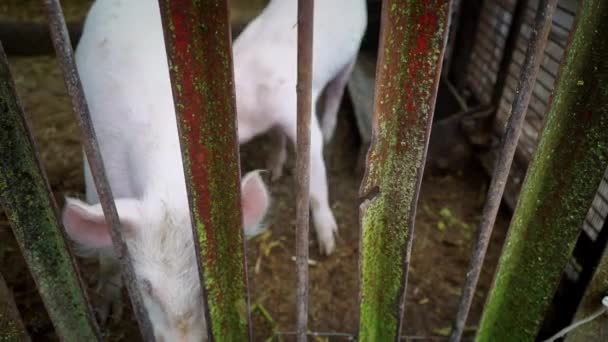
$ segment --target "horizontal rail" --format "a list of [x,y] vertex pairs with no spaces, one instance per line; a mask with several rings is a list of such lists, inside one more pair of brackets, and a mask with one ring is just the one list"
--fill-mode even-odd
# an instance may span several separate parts
[[372,137],[372,142],[367,158],[366,172],[359,194],[366,199],[361,206],[361,274],[359,335],[359,341],[395,341],[399,339],[403,316],[409,263],[411,253],[416,207],[425,161],[442,63],[447,37],[450,1],[440,0],[419,1],[413,0],[385,0],[382,7],[381,40],[377,70]]
[[236,109],[228,5],[226,0],[159,0],[160,5],[182,152],[196,250],[205,306],[206,320],[210,338],[216,341],[245,341],[251,337],[249,306],[247,291],[247,276],[241,215],[239,153],[236,126]]
[[42,170],[24,113],[18,98],[10,72],[6,56],[0,45],[0,203],[6,213],[14,234],[56,331],[59,337],[65,341],[101,341],[99,331],[85,293],[62,228],[58,220],[57,208],[47,180]]
[[[49,29],[47,23],[32,21],[23,21],[0,21],[0,41],[4,44],[5,52],[10,57],[14,56],[27,57],[49,55],[53,54],[54,50],[52,42],[50,38]],[[83,22],[78,21],[76,22],[68,22],[67,25],[70,38],[73,47],[77,46],[82,34]],[[234,39],[244,28],[248,22],[245,18],[238,18],[231,23],[231,30]]]
[[535,339],[544,315],[550,304],[562,273],[571,256],[585,218],[608,164],[608,46],[603,39],[608,33],[608,2],[601,0],[582,1],[578,18],[547,115],[545,124],[536,153],[528,171],[513,218],[493,286],[489,294],[477,336],[478,341],[512,340],[517,341],[527,341]]
[[139,326],[144,341],[154,341],[153,330],[137,285],[137,281],[131,260],[130,254],[123,236],[111,189],[106,175],[103,161],[82,86],[75,63],[73,50],[61,6],[58,0],[43,0],[53,43],[63,75],[65,84],[72,103],[73,110],[81,133],[81,141],[94,181],[102,209],[109,226],[115,253],[119,261],[122,277],[128,291],[134,314]]

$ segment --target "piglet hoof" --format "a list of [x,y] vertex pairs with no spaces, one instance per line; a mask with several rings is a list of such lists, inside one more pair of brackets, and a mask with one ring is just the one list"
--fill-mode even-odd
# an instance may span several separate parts
[[318,241],[319,244],[320,254],[328,256],[334,252],[336,244],[336,237],[338,229],[335,219],[331,211],[327,210],[326,209],[325,213],[318,213],[318,215],[314,215],[315,224]]
[[329,234],[325,236],[318,235],[319,242],[319,249],[321,255],[325,255],[328,256],[334,252],[335,248],[335,237],[333,233],[329,233],[331,234]]
[[278,163],[273,164],[275,165],[270,165],[271,163],[268,164],[271,176],[271,180],[273,183],[277,181],[282,177],[283,173],[283,165]]
[[98,306],[97,313],[101,324],[106,324],[111,316],[113,323],[119,322],[122,317],[123,311],[123,306],[121,292],[121,284],[115,284],[112,280],[101,277],[98,281],[95,292],[99,295],[100,299],[99,308]]
[[287,151],[286,146],[281,146],[277,152],[277,154],[270,157],[267,163],[267,167],[271,174],[271,181],[274,182],[281,178],[283,174],[283,170],[287,159]]
[[333,136],[335,129],[335,125],[328,124],[322,127],[322,132],[324,144],[328,144],[331,140]]

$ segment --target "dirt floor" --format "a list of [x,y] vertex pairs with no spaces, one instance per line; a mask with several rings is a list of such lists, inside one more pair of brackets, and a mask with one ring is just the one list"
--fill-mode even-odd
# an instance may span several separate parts
[[[487,184],[487,178],[477,166],[473,165],[460,174],[425,175],[416,220],[415,240],[404,324],[404,334],[427,340],[432,336],[447,337],[455,313]],[[328,258],[319,256],[315,237],[311,234],[311,258],[315,262],[310,269],[310,322],[312,331],[355,333],[357,318],[359,241],[358,212],[359,199],[357,195],[361,174],[355,171],[359,144],[351,111],[346,104],[341,114],[337,133],[326,152],[332,206],[340,228],[340,236],[336,252]],[[14,78],[35,137],[47,175],[59,204],[63,206],[63,195],[84,193],[82,159],[77,130],[56,62],[52,57],[10,58]],[[249,241],[247,255],[255,325],[255,341],[262,341],[278,332],[293,331],[295,319],[295,285],[294,240],[295,200],[293,190],[293,149],[283,178],[270,186],[273,204],[268,220],[269,232]],[[4,216],[0,214],[0,270],[6,279],[34,341],[56,340],[53,329]],[[508,216],[500,213],[468,326],[468,333],[474,331],[508,225]],[[273,143],[263,136],[242,148],[243,169],[264,168],[266,156]],[[104,332],[110,341],[131,341],[137,338],[136,325],[128,312],[122,320],[104,327]],[[11,0],[0,6],[0,18],[39,18],[39,13],[11,11]],[[64,1],[71,18],[77,18],[84,13],[83,1]],[[86,261],[82,271],[90,284],[96,266]],[[345,340],[333,336],[332,340]]]

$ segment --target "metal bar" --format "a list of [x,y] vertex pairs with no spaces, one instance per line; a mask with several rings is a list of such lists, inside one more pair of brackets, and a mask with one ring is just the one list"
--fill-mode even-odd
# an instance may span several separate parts
[[[5,51],[8,56],[15,56],[26,57],[50,55],[54,50],[50,37],[48,25],[42,22],[30,21],[25,22],[20,20],[16,21],[0,21],[0,40],[4,45]],[[81,36],[84,22],[80,21],[67,23],[70,39],[73,47],[77,46]],[[232,28],[232,36],[236,38],[248,22],[244,18],[240,18],[231,22]]]
[[[521,29],[525,21],[525,10],[530,0],[521,0],[516,1],[511,23],[506,39],[502,49],[502,54],[497,75],[497,79],[493,88],[492,103],[497,109],[503,94],[507,79],[510,74],[510,70],[509,70],[515,51],[516,44],[520,35]],[[530,37],[529,43],[535,37]],[[542,61],[542,54],[539,59]],[[497,116],[495,112],[493,116]],[[527,50],[529,53],[529,46]]]
[[26,330],[19,312],[13,299],[13,295],[9,289],[1,273],[0,274],[0,341],[12,342],[13,341],[31,341]]
[[[598,239],[595,243],[603,245],[603,252],[600,257],[597,266],[590,272],[592,276],[581,300],[577,311],[574,317],[574,321],[580,321],[591,315],[599,309],[603,307],[602,302],[603,297],[608,295],[608,218],[605,220]],[[566,342],[603,341],[608,341],[608,314],[604,314],[570,332],[565,339]]]
[[[47,24],[43,22],[16,20],[6,21],[0,21],[0,39],[3,43],[5,52],[8,56],[30,56],[49,55],[53,53],[53,46],[49,36],[49,29]],[[82,33],[83,22],[71,22],[67,24],[71,40],[75,47]]]
[[309,197],[310,165],[310,129],[312,102],[313,46],[314,0],[298,0],[298,21],[297,32],[298,38],[297,45],[298,49],[297,56],[297,113],[296,180],[296,257],[297,279],[296,306],[296,320],[297,342],[307,342],[308,321],[309,279],[308,261],[309,257],[309,212],[310,201]]
[[246,266],[241,213],[239,153],[236,122],[236,109],[228,2],[224,0],[159,0],[160,5],[179,132],[191,215],[197,256],[209,338],[216,341],[244,341],[251,338]]
[[[449,25],[448,41],[444,55],[444,64],[442,67],[442,79],[447,80],[451,69],[452,56],[454,51],[456,41],[455,41],[458,31],[461,15],[461,4],[462,0],[453,0],[450,10],[449,19],[450,20]],[[461,108],[462,110],[466,110],[465,108]]]
[[452,332],[450,338],[452,342],[460,341],[463,332],[483,264],[496,218],[502,199],[508,179],[510,169],[519,139],[538,73],[551,27],[553,13],[558,0],[541,0],[539,6],[531,38],[529,42],[512,109],[502,141],[499,154],[495,164],[492,179],[482,213],[476,244],[472,255]]
[[[353,333],[333,332],[321,332],[309,331],[307,335],[313,337],[332,337],[341,338],[345,339],[349,341],[356,341],[356,337]],[[412,340],[435,341],[439,341],[448,340],[448,337],[440,336],[433,336],[411,335],[400,336],[400,340],[406,340],[404,341]],[[275,336],[279,336],[284,335],[284,336],[297,335],[297,331],[279,331],[274,333]]]
[[6,56],[0,45],[0,203],[5,211],[15,236],[58,335],[63,341],[101,341],[99,331],[84,291],[83,286],[57,216],[57,208],[47,180],[40,165],[39,160],[22,107],[18,99],[9,69]]
[[[554,306],[557,298],[559,305],[559,315],[553,319],[545,318],[537,338],[544,339],[558,330],[563,328],[560,332],[571,329],[569,325],[580,321],[602,307],[601,302],[603,296],[608,294],[608,283],[606,282],[608,273],[608,222],[603,215],[597,216],[600,221],[600,227],[589,227],[594,235],[590,235],[588,230],[584,229],[584,233],[580,235],[573,250],[572,255],[579,267],[576,277],[576,282],[566,287],[560,280],[560,287],[554,297],[552,304]],[[591,324],[577,329],[577,333],[568,333],[567,335],[570,340],[595,340],[606,340],[599,337],[603,334],[608,338],[608,329],[604,330],[602,325],[595,327]],[[583,226],[590,224],[588,212]],[[557,297],[560,293],[567,293],[567,298]],[[598,199],[599,190],[592,203]],[[598,338],[592,338],[595,334],[599,334]]]
[[65,84],[72,103],[72,107],[81,133],[81,140],[92,174],[102,209],[109,226],[115,253],[121,266],[121,274],[129,294],[135,317],[144,341],[154,341],[153,330],[143,303],[132,264],[130,254],[124,239],[112,193],[105,171],[104,165],[89,111],[74,59],[74,54],[61,6],[58,0],[43,0],[53,43],[63,75]]
[[469,108],[465,99],[461,96],[456,88],[453,84],[449,79],[445,79],[443,80],[446,85],[447,86],[450,93],[455,99],[458,103],[461,111],[469,111]]
[[527,341],[534,340],[564,269],[568,262],[586,216],[608,164],[608,72],[608,44],[599,43],[608,33],[608,2],[601,0],[589,0],[581,3],[581,10],[576,28],[571,37],[570,46],[563,64],[536,153],[527,174],[513,218],[493,286],[489,294],[477,336],[477,341],[492,341],[499,340]]
[[478,35],[478,28],[482,14],[482,10],[487,2],[482,0],[463,0],[460,6],[460,18],[458,18],[459,25],[455,34],[453,47],[457,47],[452,52],[449,72],[448,77],[453,83],[459,91],[462,91],[465,85],[470,62],[475,45],[475,39]]
[[411,253],[416,206],[424,168],[443,57],[447,37],[450,1],[440,0],[384,0],[382,11],[381,41],[377,70],[372,137],[372,142],[367,158],[366,172],[359,194],[366,199],[361,206],[361,271],[359,341],[399,341],[404,310],[408,271]]

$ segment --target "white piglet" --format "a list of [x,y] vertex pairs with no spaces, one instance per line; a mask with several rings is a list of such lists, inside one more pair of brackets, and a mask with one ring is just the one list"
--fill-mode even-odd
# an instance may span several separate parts
[[[76,54],[76,59],[112,191],[144,303],[154,328],[155,337],[162,341],[203,341],[206,333],[198,272],[196,264],[183,168],[160,15],[157,0],[97,0],[90,10]],[[107,301],[101,312],[106,318],[111,306],[115,311],[120,298],[120,274],[113,254],[109,232],[88,166],[85,161],[86,202],[68,198],[63,213],[63,221],[67,232],[82,250],[99,257],[101,266],[99,289]],[[254,172],[243,177],[242,188],[244,225],[255,226],[261,221],[268,206],[268,194],[260,177]]]
[[[295,143],[296,130],[297,32],[297,0],[271,0],[263,12],[248,25],[233,45],[239,143],[245,143],[255,136],[277,127]],[[313,106],[311,133],[310,191],[312,216],[322,254],[330,254],[335,248],[335,236],[337,225],[329,204],[326,174],[322,151],[323,147],[323,136],[327,142],[332,136],[336,123],[336,117],[343,93],[355,62],[367,22],[366,0],[323,0],[315,2],[314,11],[313,76],[312,94]],[[314,106],[324,90],[325,98],[322,114],[322,133],[318,123]],[[284,148],[280,156],[274,159],[280,164],[272,167],[273,174],[279,172],[285,159]]]

